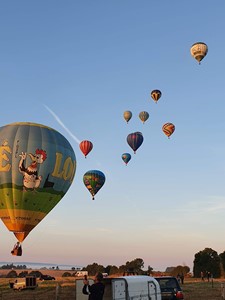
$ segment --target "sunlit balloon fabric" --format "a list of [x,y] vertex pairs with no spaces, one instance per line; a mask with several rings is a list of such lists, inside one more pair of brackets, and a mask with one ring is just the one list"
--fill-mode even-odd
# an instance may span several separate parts
[[127,123],[129,122],[129,121],[132,117],[132,112],[130,111],[125,111],[123,115],[124,118]]
[[149,116],[149,113],[147,111],[143,111],[139,113],[139,117],[142,122],[144,123],[148,120]]
[[162,128],[163,131],[166,136],[168,136],[168,138],[172,135],[175,130],[175,125],[171,123],[165,123]]
[[14,123],[0,127],[0,217],[3,222],[9,231],[13,232],[19,242],[22,242],[30,232],[55,206],[63,197],[69,188],[74,178],[76,167],[76,159],[75,154],[70,144],[64,136],[52,128],[39,124],[23,122]]
[[161,91],[156,89],[157,90],[153,90],[151,93],[151,96],[153,100],[157,103],[160,98],[162,94]]
[[144,139],[142,133],[140,132],[136,132],[129,134],[127,137],[127,142],[129,146],[133,149],[134,153],[135,154],[137,150],[142,144]]
[[80,143],[79,145],[80,149],[84,155],[85,157],[86,159],[86,157],[90,152],[92,150],[93,146],[92,142],[88,141],[89,140],[85,140],[81,142]]
[[122,159],[127,166],[128,163],[131,159],[131,155],[128,153],[123,153],[122,155]]
[[94,197],[100,189],[101,189],[105,182],[105,177],[104,173],[98,170],[89,170],[84,174],[83,179],[84,184],[91,194],[92,196],[92,200],[96,199]]
[[199,63],[200,65],[201,60],[207,55],[208,51],[208,47],[205,43],[201,42],[196,42],[198,43],[193,44],[190,50],[191,54]]

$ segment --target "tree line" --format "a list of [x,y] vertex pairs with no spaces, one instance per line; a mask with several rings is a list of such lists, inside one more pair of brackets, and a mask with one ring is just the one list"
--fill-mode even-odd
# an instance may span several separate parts
[[[215,278],[219,278],[225,275],[225,251],[219,254],[211,248],[206,248],[198,252],[194,255],[193,268],[193,276],[196,278],[201,278],[202,273],[206,275],[208,272]],[[142,258],[138,258],[127,262],[119,267],[115,265],[107,265],[105,268],[103,265],[96,263],[90,264],[81,269],[84,271],[88,271],[89,276],[94,276],[98,272],[106,273],[110,275],[117,274],[125,274],[150,275],[154,275],[155,272],[151,266],[148,266],[146,270],[144,270],[144,262]],[[170,275],[175,276],[182,273],[186,275],[190,272],[190,268],[187,266],[183,266],[179,265],[175,267],[171,267],[166,270]],[[25,270],[27,269],[26,265],[20,265],[8,264],[2,266],[1,269],[21,269]]]

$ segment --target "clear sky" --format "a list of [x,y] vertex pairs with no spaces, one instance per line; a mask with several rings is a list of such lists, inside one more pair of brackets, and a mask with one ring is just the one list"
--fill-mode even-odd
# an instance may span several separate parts
[[[118,266],[139,257],[144,259],[146,269],[149,264],[156,270],[165,270],[167,266],[186,265],[192,267],[195,253],[209,246],[221,254],[225,249],[222,233],[225,229],[225,138],[225,81],[224,0],[189,1],[111,0],[62,1],[54,0],[24,1],[0,1],[0,75],[1,125],[22,121],[41,123],[60,131],[70,142],[77,157],[77,169],[74,181],[62,200],[30,234],[23,244],[23,256],[15,258],[9,254],[16,238],[0,222],[1,260],[15,262],[26,261],[81,265],[85,266],[94,262],[104,265],[113,264]],[[83,174],[90,169],[100,169],[106,176],[106,183],[92,202],[90,194],[83,184]],[[190,55],[190,46],[197,41],[205,42],[210,49],[200,66]],[[134,156],[126,141],[127,134],[141,130],[145,141]],[[86,160],[79,148],[79,141],[90,139],[95,146]],[[160,129],[165,122],[173,122],[177,128],[169,140]],[[163,95],[156,105],[150,96],[152,89],[160,89]],[[143,125],[137,115],[144,110],[149,112],[149,120]],[[132,153],[132,159],[126,167],[120,156],[125,152]],[[132,110],[133,116],[128,125],[123,118],[124,110]]]

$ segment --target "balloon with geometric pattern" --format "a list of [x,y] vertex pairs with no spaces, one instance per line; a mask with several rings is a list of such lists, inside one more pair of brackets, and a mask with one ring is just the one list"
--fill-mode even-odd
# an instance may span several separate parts
[[151,92],[151,96],[152,98],[155,102],[156,104],[160,98],[162,94],[161,91],[156,89],[157,90],[154,90]]
[[175,125],[171,123],[165,123],[162,127],[162,129],[165,135],[168,136],[169,139],[170,137],[173,133],[175,130]]

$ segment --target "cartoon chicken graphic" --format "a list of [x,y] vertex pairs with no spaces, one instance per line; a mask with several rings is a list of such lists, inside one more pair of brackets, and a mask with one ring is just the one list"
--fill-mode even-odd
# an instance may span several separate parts
[[24,190],[31,189],[35,190],[35,189],[39,187],[42,179],[41,175],[38,176],[38,165],[43,163],[46,159],[47,158],[47,154],[45,150],[40,149],[36,149],[35,154],[29,153],[28,155],[30,156],[31,160],[31,164],[27,167],[26,168],[24,163],[26,159],[27,155],[28,154],[23,152],[18,156],[20,156],[19,167],[19,172],[23,174],[23,186]]

